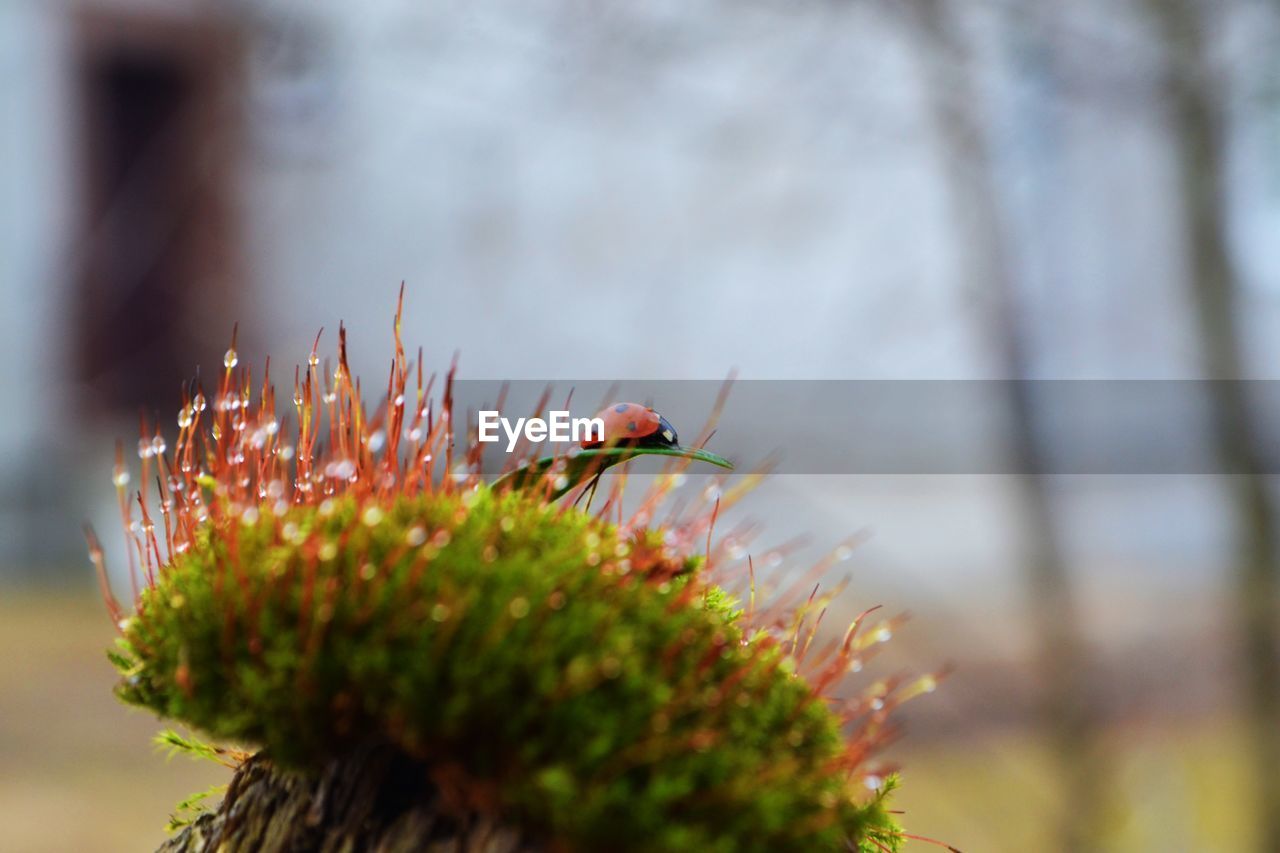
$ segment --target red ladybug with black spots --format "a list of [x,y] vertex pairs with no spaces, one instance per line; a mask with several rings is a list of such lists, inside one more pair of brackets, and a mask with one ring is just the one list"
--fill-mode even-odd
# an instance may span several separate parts
[[603,446],[678,447],[678,438],[675,429],[667,419],[652,408],[634,403],[620,402],[608,406],[594,416],[604,422],[604,434],[601,438],[593,433],[581,441],[582,448],[597,448]]

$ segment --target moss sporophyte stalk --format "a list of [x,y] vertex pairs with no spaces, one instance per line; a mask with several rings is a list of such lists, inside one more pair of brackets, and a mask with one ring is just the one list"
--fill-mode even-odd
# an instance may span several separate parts
[[[193,728],[216,742],[237,743],[259,753],[249,756],[166,733],[165,744],[208,752],[240,769],[226,796],[251,814],[250,789],[271,772],[281,793],[264,820],[308,815],[293,825],[251,831],[248,818],[209,811],[186,827],[182,849],[335,849],[316,837],[317,820],[362,850],[375,840],[370,818],[357,827],[315,815],[360,800],[350,788],[384,786],[367,808],[386,812],[380,831],[410,839],[404,848],[688,851],[897,850],[905,836],[887,809],[895,778],[872,761],[896,704],[932,688],[936,677],[879,680],[849,698],[846,680],[888,635],[887,625],[862,616],[832,638],[819,630],[829,597],[810,592],[824,565],[757,603],[754,562],[733,537],[715,537],[716,515],[737,500],[754,476],[734,481],[721,476],[670,519],[659,523],[656,510],[705,450],[609,446],[577,454],[522,460],[494,484],[479,476],[479,442],[453,445],[452,370],[442,380],[427,375],[401,344],[399,311],[394,325],[394,358],[385,391],[371,407],[347,367],[345,330],[339,332],[336,365],[322,369],[316,352],[293,374],[293,416],[277,413],[276,388],[267,370],[255,386],[233,343],[211,397],[195,382],[184,391],[172,445],[159,425],[148,425],[139,446],[141,475],[135,483],[120,451],[114,477],[129,548],[132,605],[113,595],[101,550],[89,535],[107,606],[120,634],[111,655],[122,700]],[[621,494],[625,477],[615,477],[607,494],[578,501],[604,466],[647,452],[671,458],[674,469],[657,479],[640,501]],[[517,830],[511,845],[429,847],[444,817],[416,830],[405,817],[422,791],[434,814],[447,816],[457,839],[484,822]],[[373,775],[354,756],[390,755]],[[302,811],[288,812],[289,793],[307,790]]]

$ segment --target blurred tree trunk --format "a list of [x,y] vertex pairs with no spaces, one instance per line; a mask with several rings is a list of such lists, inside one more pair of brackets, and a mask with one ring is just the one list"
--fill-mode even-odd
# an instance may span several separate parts
[[1098,850],[1110,794],[1105,756],[1099,743],[1086,655],[1077,627],[1070,583],[1054,519],[1054,509],[1043,469],[1044,449],[1037,425],[1033,385],[1028,379],[1029,354],[1000,206],[988,144],[985,138],[969,53],[959,30],[960,18],[945,0],[908,0],[907,8],[921,41],[926,91],[948,181],[952,213],[966,269],[965,282],[988,301],[986,330],[1007,379],[1011,450],[1024,542],[1024,562],[1027,591],[1039,644],[1042,712],[1064,787],[1059,840],[1064,851]]
[[1225,123],[1219,109],[1225,98],[1210,69],[1204,31],[1207,20],[1221,12],[1212,5],[1183,0],[1146,0],[1146,10],[1166,53],[1166,87],[1176,163],[1183,201],[1184,240],[1190,266],[1190,294],[1198,320],[1213,417],[1212,425],[1217,454],[1229,477],[1229,494],[1237,529],[1236,615],[1241,633],[1241,648],[1260,822],[1259,850],[1280,851],[1280,560],[1274,507],[1263,471],[1257,427],[1251,418],[1245,385],[1241,333],[1235,312],[1239,283],[1229,250],[1223,183],[1225,171]]
[[478,814],[460,818],[455,810],[446,808],[438,790],[429,782],[426,769],[389,746],[372,746],[335,761],[315,776],[282,771],[260,755],[251,758],[237,770],[219,810],[204,814],[160,847],[158,853],[293,853],[298,850],[331,853],[371,850],[392,853],[534,853],[539,850],[516,832]]

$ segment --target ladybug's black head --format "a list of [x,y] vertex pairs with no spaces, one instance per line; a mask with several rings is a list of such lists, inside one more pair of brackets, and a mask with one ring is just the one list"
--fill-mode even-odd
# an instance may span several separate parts
[[671,447],[678,446],[678,437],[675,429],[669,421],[663,416],[659,414],[659,422],[658,429],[646,438],[652,441],[653,445]]

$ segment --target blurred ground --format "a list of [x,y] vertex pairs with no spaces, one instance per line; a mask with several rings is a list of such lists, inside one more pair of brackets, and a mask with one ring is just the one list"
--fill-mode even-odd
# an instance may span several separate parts
[[[27,853],[150,851],[165,837],[164,822],[178,800],[230,778],[223,768],[180,758],[167,760],[148,745],[160,724],[149,715],[122,707],[111,695],[113,672],[102,654],[114,635],[96,596],[87,588],[56,593],[6,592],[0,610],[0,742],[0,850]],[[944,840],[967,852],[1052,850],[1053,815],[1070,806],[1057,801],[1048,750],[1022,731],[999,727],[981,731],[936,732],[924,738],[911,731],[886,757],[903,765],[903,784],[896,801],[911,831]],[[1227,718],[1185,718],[1175,723],[1133,720],[1111,727],[1106,736],[1119,769],[1119,807],[1113,817],[1115,851],[1233,851],[1253,849],[1243,796],[1242,741]],[[918,621],[900,635],[921,641],[935,628]],[[949,683],[920,703],[945,702]],[[964,689],[963,669],[953,683]],[[920,842],[913,849],[933,849]]]
[[110,692],[115,676],[103,653],[115,636],[99,600],[88,590],[60,594],[19,592],[9,588],[0,601],[0,723],[0,850],[16,853],[112,852],[153,850],[165,837],[165,820],[179,800],[230,778],[230,773],[219,766],[180,757],[169,760],[149,746],[151,737],[161,727],[154,718],[116,702]]

